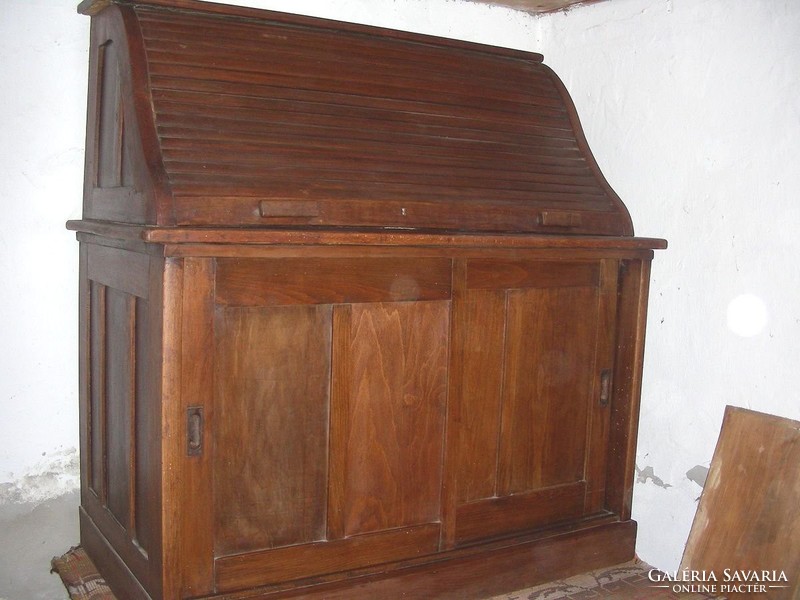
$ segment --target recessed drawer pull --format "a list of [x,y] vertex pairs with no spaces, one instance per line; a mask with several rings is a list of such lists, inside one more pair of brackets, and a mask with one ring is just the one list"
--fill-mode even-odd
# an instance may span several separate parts
[[601,371],[600,382],[600,394],[599,401],[601,406],[605,407],[609,404],[611,393],[611,369],[605,369]]
[[203,411],[202,407],[190,407],[187,412],[187,454],[190,456],[197,456],[202,454],[203,440]]

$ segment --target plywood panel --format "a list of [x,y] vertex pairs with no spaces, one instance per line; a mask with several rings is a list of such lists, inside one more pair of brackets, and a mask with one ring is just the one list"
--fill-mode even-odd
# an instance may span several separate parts
[[431,522],[439,520],[448,353],[449,303],[444,302],[362,304],[336,309],[349,313],[349,318],[341,321],[349,327],[335,333],[348,341],[347,356],[335,356],[337,373],[348,372],[349,388],[338,392],[335,420],[344,425],[337,428],[336,450],[345,453],[344,486],[342,493],[342,524],[345,535],[351,535]]
[[[739,408],[727,406],[721,432],[683,558],[682,569],[714,572],[721,585],[725,578],[725,571],[769,572],[774,581],[758,581],[766,586],[764,591],[771,600],[788,600],[800,597],[800,422]],[[727,593],[732,598],[757,597],[764,594],[740,593]],[[783,572],[787,581],[780,580]]]
[[216,401],[213,429],[216,555],[223,555],[324,539],[327,472],[331,310],[330,306],[291,306],[272,308],[217,308]]

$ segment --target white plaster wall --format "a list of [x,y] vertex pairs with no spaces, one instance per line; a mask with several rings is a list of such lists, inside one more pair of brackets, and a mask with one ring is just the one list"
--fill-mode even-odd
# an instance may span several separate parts
[[[668,238],[671,246],[654,260],[637,467],[655,474],[635,488],[634,516],[639,522],[638,552],[642,558],[663,569],[677,569],[701,489],[685,475],[694,465],[709,466],[726,403],[799,419],[800,395],[796,382],[800,364],[800,269],[796,261],[797,232],[800,227],[800,3],[795,0],[612,0],[539,19],[538,47],[572,93],[592,150],[608,180],[629,207],[638,235]],[[729,328],[728,311],[732,301],[743,294],[755,295],[755,310],[734,318],[731,325],[752,326],[757,333],[746,338]]]
[[0,271],[3,283],[0,289],[0,484],[15,481],[33,471],[41,471],[52,455],[59,461],[77,448],[77,355],[76,242],[63,223],[80,215],[86,93],[88,23],[76,17],[72,2],[37,0],[4,0],[0,16],[0,137],[0,210]]

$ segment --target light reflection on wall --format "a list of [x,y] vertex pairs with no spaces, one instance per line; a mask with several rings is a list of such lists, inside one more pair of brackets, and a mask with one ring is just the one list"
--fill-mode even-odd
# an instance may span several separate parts
[[727,313],[727,325],[732,332],[742,337],[753,337],[765,330],[768,320],[768,312],[765,302],[759,297],[750,293],[745,293],[736,297],[728,304]]

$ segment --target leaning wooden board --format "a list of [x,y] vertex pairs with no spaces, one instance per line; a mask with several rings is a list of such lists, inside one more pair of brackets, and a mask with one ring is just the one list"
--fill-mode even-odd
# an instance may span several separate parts
[[[681,568],[714,575],[719,586],[730,585],[725,594],[732,598],[766,597],[772,600],[793,600],[800,597],[800,422],[741,408],[727,406],[719,439],[685,551]],[[764,586],[762,591],[751,586]]]

